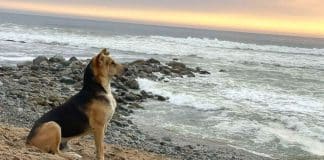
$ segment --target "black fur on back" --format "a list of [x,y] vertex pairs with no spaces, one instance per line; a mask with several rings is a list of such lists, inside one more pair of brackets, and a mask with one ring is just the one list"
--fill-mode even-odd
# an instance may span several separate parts
[[38,128],[43,124],[50,121],[55,121],[61,128],[62,137],[71,137],[79,135],[85,132],[89,127],[89,120],[85,112],[89,103],[95,99],[102,101],[106,103],[110,103],[108,99],[102,96],[102,94],[106,94],[106,91],[95,79],[92,68],[92,61],[90,61],[85,70],[84,77],[83,87],[80,92],[75,95],[65,102],[65,103],[58,107],[53,109],[46,113],[35,122],[27,138],[27,143],[35,136],[37,128]]

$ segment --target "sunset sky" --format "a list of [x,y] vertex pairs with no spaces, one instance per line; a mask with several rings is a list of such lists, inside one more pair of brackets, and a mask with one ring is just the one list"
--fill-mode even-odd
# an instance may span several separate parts
[[0,0],[0,10],[26,12],[39,14],[82,17],[93,19],[101,19],[118,21],[139,23],[161,25],[177,26],[201,28],[236,31],[279,34],[305,36],[320,37],[324,37],[324,4],[322,0],[158,0],[160,1],[152,0],[70,0],[68,3],[67,0]]

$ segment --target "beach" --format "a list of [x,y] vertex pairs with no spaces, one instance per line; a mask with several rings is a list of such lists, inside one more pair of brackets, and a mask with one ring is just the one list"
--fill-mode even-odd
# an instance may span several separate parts
[[82,76],[84,67],[94,55],[103,48],[108,48],[115,60],[131,67],[131,71],[122,79],[115,79],[112,85],[120,107],[107,132],[106,143],[142,150],[172,158],[187,159],[323,159],[324,153],[324,80],[324,40],[320,38],[311,38],[197,29],[136,24],[44,16],[0,13],[0,82],[0,89],[1,124],[24,128],[30,128],[34,120],[53,107],[57,106],[82,88]]
[[[140,77],[158,81],[162,81],[167,77],[178,77],[189,76],[193,77],[197,74],[206,75],[210,74],[209,72],[200,68],[188,68],[180,62],[172,61],[166,64],[161,64],[158,60],[152,59],[147,60],[139,60],[126,64],[128,71],[120,77],[113,80],[112,85],[115,97],[118,103],[117,110],[106,133],[106,143],[111,145],[107,147],[106,157],[111,159],[123,157],[126,159],[268,159],[223,144],[219,144],[216,149],[212,149],[203,143],[194,143],[182,144],[174,143],[172,139],[166,134],[160,133],[161,138],[157,139],[145,133],[141,130],[133,123],[130,115],[136,110],[146,110],[140,103],[150,100],[165,101],[169,98],[143,90],[139,90],[139,86],[136,78]],[[21,158],[30,156],[30,159],[43,159],[45,155],[34,149],[27,150],[24,142],[29,129],[35,120],[44,113],[49,110],[62,104],[66,99],[80,90],[82,86],[83,69],[90,60],[85,60],[81,61],[74,57],[67,60],[59,56],[48,58],[41,56],[34,59],[33,62],[27,62],[14,67],[1,67],[0,70],[1,93],[0,110],[1,131],[4,135],[1,145],[3,145],[0,153],[8,158],[16,157]],[[76,151],[83,155],[85,159],[91,159],[93,151],[93,138],[90,136],[74,141],[73,146],[77,143],[81,143]],[[8,153],[8,150],[15,153],[13,146],[22,151],[17,155]],[[157,76],[152,73],[161,73],[162,76]],[[122,147],[134,148],[129,150]],[[58,158],[49,155],[49,158]]]

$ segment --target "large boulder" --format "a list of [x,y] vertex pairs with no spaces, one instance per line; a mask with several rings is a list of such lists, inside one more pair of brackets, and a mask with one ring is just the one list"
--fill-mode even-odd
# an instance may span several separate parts
[[186,65],[180,62],[172,61],[166,64],[174,69],[185,69],[186,67]]
[[47,62],[48,61],[47,57],[43,56],[39,56],[37,57],[33,60],[33,64],[36,65],[38,65],[42,63],[43,62]]
[[150,64],[160,64],[160,62],[158,60],[151,58],[146,61],[146,62]]
[[51,62],[54,62],[61,63],[65,62],[65,60],[63,56],[61,55],[56,55],[52,57],[48,60]]
[[127,81],[126,82],[126,86],[130,88],[131,89],[139,89],[139,85],[137,81],[135,79],[131,79]]

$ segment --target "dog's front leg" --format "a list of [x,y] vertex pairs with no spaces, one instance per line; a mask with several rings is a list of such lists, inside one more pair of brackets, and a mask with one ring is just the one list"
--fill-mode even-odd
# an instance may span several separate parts
[[104,126],[98,126],[94,128],[93,127],[93,131],[95,140],[96,152],[96,156],[97,160],[104,160],[104,142],[103,144],[104,138]]

